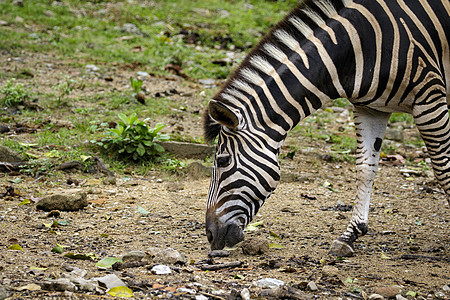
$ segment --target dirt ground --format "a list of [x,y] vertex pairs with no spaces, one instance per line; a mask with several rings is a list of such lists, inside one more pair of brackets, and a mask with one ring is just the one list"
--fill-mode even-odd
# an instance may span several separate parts
[[[239,247],[235,248],[227,258],[216,258],[215,262],[241,261],[241,267],[216,271],[202,271],[197,263],[206,259],[210,251],[204,228],[205,206],[210,178],[193,178],[188,173],[184,176],[173,176],[151,172],[145,176],[129,175],[118,175],[115,184],[104,184],[101,177],[77,173],[63,173],[59,178],[43,177],[39,179],[21,176],[22,183],[10,183],[17,177],[2,174],[0,180],[0,193],[12,185],[20,196],[0,198],[0,283],[11,289],[11,299],[79,299],[114,298],[107,294],[103,295],[80,292],[69,293],[65,292],[16,290],[31,283],[39,284],[49,278],[59,278],[68,264],[87,271],[86,279],[113,273],[127,283],[137,299],[160,298],[191,299],[202,295],[210,299],[226,299],[231,290],[241,291],[248,287],[252,298],[268,298],[252,283],[261,278],[275,278],[303,291],[305,296],[321,299],[365,298],[381,287],[400,286],[405,297],[448,299],[450,295],[443,287],[450,284],[450,267],[449,206],[446,197],[429,174],[405,176],[401,166],[381,166],[377,176],[372,199],[368,234],[355,242],[355,256],[341,260],[327,254],[332,241],[344,230],[351,215],[350,211],[336,210],[338,200],[350,205],[354,196],[354,165],[344,162],[329,162],[320,158],[328,153],[325,146],[316,144],[304,145],[309,141],[293,135],[287,139],[285,153],[290,145],[303,146],[292,159],[282,159],[283,180],[276,191],[261,209],[254,221],[263,221],[259,230],[247,232],[247,238],[260,238],[283,245],[282,249],[271,248],[267,253],[254,256],[244,255]],[[0,57],[0,67],[2,72],[14,72],[26,66],[35,74],[33,80],[39,88],[48,89],[65,75],[86,76],[101,83],[79,93],[88,93],[100,87],[106,90],[126,86],[129,76],[137,71],[119,66],[105,72],[115,78],[114,83],[106,82],[97,74],[91,74],[67,62],[56,61],[51,57],[32,57],[22,54],[3,53]],[[174,99],[188,105],[181,119],[179,111],[172,120],[168,116],[169,132],[182,129],[186,134],[196,138],[201,135],[201,117],[198,113],[204,100],[200,95],[203,88],[201,84],[187,82],[175,77],[171,79],[148,77],[144,84],[150,87],[150,93],[161,92],[171,87],[186,95],[173,95]],[[151,247],[174,248],[186,256],[187,264],[175,267],[171,275],[153,275],[147,265],[118,271],[97,269],[94,264],[101,258],[111,256],[118,257],[133,250],[145,251]],[[37,210],[34,204],[18,205],[24,199],[38,200],[44,196],[62,192],[69,193],[85,192],[91,204],[86,208],[75,212],[61,212],[60,217],[48,217],[48,213]],[[65,246],[64,252],[96,254],[93,260],[75,260],[50,251],[57,244]],[[336,267],[338,271],[333,277],[322,271],[327,264]],[[68,221],[68,225],[49,228],[44,225],[54,221]],[[177,292],[179,286],[194,289],[196,294]],[[8,246],[17,242],[24,251],[8,250]],[[319,289],[312,291],[305,284],[313,280]],[[79,180],[80,186],[67,185],[68,178]],[[139,205],[150,213],[145,215],[138,211]],[[26,140],[30,137],[17,135],[17,139]],[[275,234],[282,239],[271,240]]]

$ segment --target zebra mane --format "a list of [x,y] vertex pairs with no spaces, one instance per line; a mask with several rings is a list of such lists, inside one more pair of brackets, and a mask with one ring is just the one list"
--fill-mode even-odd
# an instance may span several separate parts
[[[292,10],[265,35],[261,40],[247,55],[243,61],[232,74],[218,93],[212,98],[222,103],[234,106],[233,103],[240,102],[239,98],[232,95],[236,93],[236,89],[244,90],[250,87],[249,83],[253,85],[262,80],[260,76],[261,72],[267,72],[267,62],[265,59],[269,54],[276,55],[286,49],[297,51],[299,50],[298,45],[331,17],[352,2],[352,0],[305,0]],[[207,142],[212,142],[220,132],[221,125],[212,119],[207,109],[204,114],[204,137]],[[305,53],[299,53],[300,57],[304,58],[305,66],[309,67]]]

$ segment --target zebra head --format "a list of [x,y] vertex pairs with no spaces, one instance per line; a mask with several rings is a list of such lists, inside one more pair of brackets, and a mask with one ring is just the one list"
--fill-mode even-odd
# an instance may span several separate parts
[[231,247],[244,239],[244,229],[256,214],[261,206],[277,186],[280,178],[280,171],[278,163],[278,149],[269,146],[264,132],[255,132],[252,128],[251,124],[247,124],[241,110],[228,103],[211,100],[205,115],[205,136],[207,140],[211,140],[218,136],[218,141],[207,202],[206,225],[206,232],[212,250]]

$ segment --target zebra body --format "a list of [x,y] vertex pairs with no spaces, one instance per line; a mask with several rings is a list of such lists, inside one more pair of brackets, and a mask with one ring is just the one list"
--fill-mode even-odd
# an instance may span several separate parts
[[369,205],[372,186],[377,169],[380,149],[391,112],[406,112],[412,114],[430,155],[435,175],[446,193],[450,196],[450,127],[448,106],[450,108],[450,2],[445,0],[308,0],[292,11],[266,35],[250,53],[209,104],[204,117],[205,138],[210,141],[218,137],[218,142],[207,203],[206,231],[213,250],[236,244],[244,238],[243,230],[276,187],[280,176],[278,154],[288,132],[303,119],[333,99],[346,97],[354,106],[354,116],[357,138],[356,168],[357,172],[356,197],[352,218],[346,230],[332,245],[331,253],[338,255],[353,255],[352,243],[367,231]]

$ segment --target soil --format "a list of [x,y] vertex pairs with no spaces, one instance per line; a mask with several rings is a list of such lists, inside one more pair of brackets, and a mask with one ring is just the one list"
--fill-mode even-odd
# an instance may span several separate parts
[[[10,182],[20,177],[4,174],[0,179],[0,192],[4,192],[8,186],[13,186],[16,194],[4,196],[0,202],[0,283],[11,289],[11,299],[61,298],[74,299],[109,298],[108,294],[102,295],[79,292],[72,293],[64,292],[17,290],[17,288],[33,283],[39,284],[49,278],[59,278],[68,264],[88,271],[86,279],[115,272],[133,290],[135,298],[192,298],[196,296],[175,291],[179,287],[188,287],[211,299],[226,299],[230,291],[248,288],[252,298],[268,298],[252,283],[261,278],[275,278],[304,291],[305,295],[321,299],[350,298],[363,298],[373,293],[380,287],[401,286],[403,295],[414,292],[423,297],[450,297],[443,289],[450,281],[450,262],[449,211],[448,199],[428,173],[404,176],[403,166],[381,165],[376,179],[372,199],[368,234],[355,243],[355,256],[343,260],[327,254],[332,241],[345,229],[352,214],[344,208],[353,203],[355,189],[354,165],[350,163],[327,161],[327,146],[292,134],[288,139],[282,154],[286,154],[294,146],[300,148],[292,159],[280,159],[283,172],[282,182],[258,213],[253,222],[263,222],[258,230],[246,232],[246,239],[258,238],[282,245],[282,249],[272,248],[262,254],[254,256],[244,254],[237,246],[228,258],[215,258],[215,263],[241,261],[242,266],[215,271],[202,271],[198,263],[208,258],[210,250],[204,229],[205,205],[210,178],[193,176],[188,173],[178,176],[152,172],[144,176],[129,174],[117,175],[115,181],[103,181],[100,175],[88,175],[78,172],[62,174],[56,178],[47,176],[36,178],[21,176],[21,183]],[[0,72],[17,72],[26,67],[34,73],[33,81],[40,90],[49,90],[66,76],[90,78],[99,83],[70,96],[74,97],[99,91],[126,88],[129,76],[137,71],[121,65],[104,71],[102,75],[90,73],[68,61],[58,61],[52,56],[3,53],[0,57]],[[162,120],[169,125],[167,131],[180,131],[180,125],[185,135],[195,138],[201,136],[201,114],[203,99],[200,94],[205,87],[200,84],[174,77],[146,77],[144,83],[152,94],[173,88],[180,93],[171,97],[188,108]],[[174,248],[186,256],[187,264],[173,267],[176,272],[169,275],[153,275],[147,265],[117,271],[98,269],[94,264],[101,258],[111,256],[119,257],[133,250],[145,251],[151,247]],[[58,217],[39,210],[33,202],[44,196],[63,192],[68,193],[86,193],[90,203],[87,208],[73,212],[61,212]],[[57,244],[65,246],[64,252],[91,254],[96,256],[90,260],[71,259],[50,251]],[[322,271],[327,264],[337,268],[337,275],[329,276]],[[64,226],[46,227],[54,220],[68,222]],[[305,284],[314,280],[319,290],[311,291]],[[8,250],[9,245],[18,243],[24,251]],[[30,135],[16,135],[19,140],[29,141]],[[103,80],[106,73],[115,79],[111,82]],[[19,205],[24,199],[31,199],[31,204]],[[68,184],[68,180],[79,181],[80,185]],[[138,211],[139,206],[150,213],[144,214]],[[63,115],[56,114],[57,118],[64,119]]]

